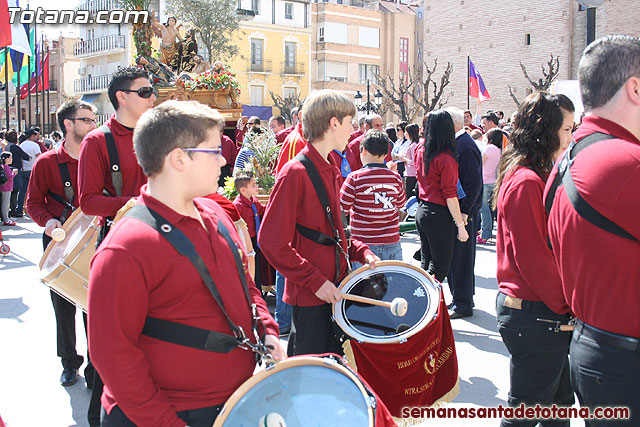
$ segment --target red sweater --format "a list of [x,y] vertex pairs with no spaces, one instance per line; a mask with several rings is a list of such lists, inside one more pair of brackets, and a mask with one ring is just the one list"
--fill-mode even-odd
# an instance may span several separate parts
[[[326,280],[333,282],[335,278],[335,247],[320,245],[302,236],[296,229],[296,223],[332,236],[332,230],[304,166],[299,162],[288,162],[278,175],[260,230],[258,238],[263,253],[271,265],[285,276],[284,302],[299,306],[313,306],[326,304],[314,294]],[[343,249],[347,250],[344,232],[341,227],[338,179],[341,173],[317,152],[309,143],[301,152],[308,156],[316,167],[327,192],[334,222],[339,228]],[[373,254],[366,245],[354,239],[349,250],[351,259],[364,263],[366,255]],[[341,278],[347,275],[347,264],[345,258],[341,256],[340,273]]]
[[[366,134],[361,134],[349,142],[345,151],[346,156],[349,163],[352,171],[355,171],[362,168],[363,165],[360,156],[360,144],[364,138]],[[389,151],[385,159],[385,163],[392,160],[391,152],[392,146],[390,143]]]
[[236,207],[224,196],[218,193],[213,193],[205,197],[216,202],[229,216],[233,222],[237,221],[241,218]]
[[[255,358],[252,352],[237,348],[226,354],[199,350],[150,338],[141,333],[146,317],[150,316],[210,330],[231,333],[228,323],[194,267],[186,258],[178,254],[171,244],[155,230],[138,220],[125,217],[115,225],[93,257],[90,270],[89,305],[89,345],[92,361],[105,383],[102,404],[109,413],[117,404],[132,422],[141,426],[185,426],[175,412],[221,404],[254,372]],[[196,219],[179,214],[147,194],[144,187],[138,202],[154,209],[189,238],[208,268],[231,318],[251,336],[251,312],[247,303],[231,250],[217,231],[219,221],[223,222],[240,248],[240,240],[231,221],[218,205],[204,198],[193,201],[204,222],[206,229]],[[269,333],[277,336],[278,328],[250,276],[246,274],[251,299],[256,305]],[[247,260],[243,253],[245,268]]]
[[430,163],[428,172],[425,175],[424,148],[424,142],[420,142],[416,148],[415,157],[416,176],[418,181],[419,193],[418,197],[422,200],[441,205],[446,206],[446,199],[457,197],[458,165],[453,155],[443,152],[435,156]]
[[276,134],[276,139],[279,144],[283,144],[288,136],[295,128],[293,125],[280,131]]
[[[548,229],[554,255],[557,261],[565,294],[572,311],[578,318],[591,325],[611,332],[640,338],[640,288],[638,284],[640,277],[640,244],[610,233],[590,223],[576,213],[567,197],[563,187],[559,187],[549,216]],[[624,128],[613,122],[596,116],[586,116],[574,136],[576,140],[595,132],[603,132],[617,137],[597,144],[582,151],[576,158],[571,170],[577,189],[588,203],[603,215],[619,225],[640,240],[640,223],[637,216],[640,211],[640,198],[637,193],[640,186],[640,141]],[[555,167],[547,183],[551,183],[557,171]]]
[[277,175],[288,161],[294,158],[307,144],[302,133],[302,124],[300,121],[296,126],[295,130],[290,133],[285,140],[280,150],[277,161],[276,170]]
[[[87,134],[83,140],[79,158],[78,175],[79,200],[81,209],[85,214],[106,217],[114,216],[121,207],[131,198],[139,195],[141,186],[146,183],[147,179],[138,163],[134,152],[132,139],[133,131],[126,128],[116,120],[114,115],[104,124],[111,129],[118,153],[123,184],[121,197],[117,197],[111,179],[110,163],[104,135],[101,130],[96,129]],[[105,188],[111,196],[106,196],[102,193]]]
[[517,167],[512,175],[507,175],[502,184],[498,195],[497,240],[497,277],[499,290],[506,295],[532,301],[542,301],[552,310],[560,314],[568,313],[569,309],[563,294],[559,273],[552,253],[547,244],[546,217],[542,195],[545,183],[533,170],[523,167]]
[[253,202],[255,203],[258,215],[261,217],[265,214],[265,208],[254,196],[250,200],[245,197],[241,195],[238,195],[233,202],[240,215],[247,224],[249,234],[252,238],[256,237],[256,233],[254,213],[251,206]]
[[358,170],[351,173],[346,179],[340,191],[340,202],[345,213],[351,212],[351,218],[352,236],[369,245],[385,245],[399,242],[399,219],[398,210],[407,202],[402,179],[398,173],[388,169],[384,164],[369,164]]
[[359,137],[363,135],[364,133],[359,129],[350,134],[350,136],[348,140],[348,142],[350,142]]
[[233,168],[238,151],[235,143],[226,135],[222,135],[221,140],[222,155],[225,159],[227,165],[231,165]]
[[77,181],[78,169],[78,161],[70,156],[64,148],[65,142],[64,140],[58,149],[46,151],[36,158],[32,171],[28,188],[26,204],[29,215],[36,224],[44,227],[47,221],[54,218],[59,218],[65,207],[48,195],[49,191],[60,196],[67,201],[58,164],[66,162],[74,192],[73,206],[78,208],[78,185]]

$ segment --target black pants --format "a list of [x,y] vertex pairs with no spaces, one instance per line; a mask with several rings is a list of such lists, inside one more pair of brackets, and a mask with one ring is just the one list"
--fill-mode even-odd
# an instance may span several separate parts
[[254,281],[259,291],[262,292],[262,263],[264,262],[262,253],[258,246],[257,237],[251,237],[251,240],[255,254],[254,261],[255,259],[255,270]]
[[447,277],[449,286],[453,297],[453,305],[451,308],[458,313],[463,314],[472,314],[474,289],[475,289],[475,275],[474,271],[476,252],[476,240],[475,236],[476,230],[476,223],[470,215],[465,229],[469,235],[467,242],[461,242],[455,237],[450,271]]
[[[571,366],[571,379],[574,386],[581,406],[592,408],[598,406],[629,407],[631,419],[627,420],[585,420],[586,426],[632,425],[636,426],[640,424],[640,352],[625,350],[584,335],[580,321],[573,334],[570,346]],[[627,338],[625,336],[604,332],[623,339]]]
[[[537,404],[544,406],[554,405],[568,407],[574,404],[574,395],[570,380],[570,370],[568,356],[571,334],[567,332],[554,332],[552,323],[538,321],[537,319],[544,319],[566,323],[569,316],[554,313],[544,303],[537,301],[523,301],[521,310],[504,306],[505,294],[498,293],[496,305],[498,328],[504,343],[511,355],[510,364],[510,376],[511,382],[508,400],[509,406],[516,407],[522,404],[533,407]],[[539,421],[542,426],[570,426],[569,420],[512,420],[503,419],[500,426],[536,426]]]
[[332,309],[331,304],[324,304],[317,306],[304,307],[298,306],[292,306],[292,322],[287,351],[289,356],[309,354],[335,353],[341,355],[343,354],[342,347],[337,336],[342,335],[338,327],[332,320]]
[[412,196],[417,195],[416,191],[417,177],[413,176],[409,176],[405,177],[405,186],[406,198],[408,199]]
[[420,250],[421,256],[421,266],[441,282],[445,279],[450,269],[454,243],[456,236],[456,228],[451,215],[447,207],[440,205],[420,200],[417,210],[416,217],[417,228],[420,238],[421,246]]
[[[189,427],[211,427],[223,406],[223,405],[181,411],[177,412],[177,416],[182,420],[187,423]],[[101,427],[134,427],[136,426],[124,413],[118,406],[115,406],[108,415],[103,408],[102,413]]]

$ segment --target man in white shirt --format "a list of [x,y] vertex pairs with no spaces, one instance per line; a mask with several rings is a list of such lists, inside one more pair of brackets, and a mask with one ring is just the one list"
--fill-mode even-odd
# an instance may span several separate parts
[[34,141],[37,139],[38,135],[37,131],[30,129],[25,132],[26,139],[20,144],[20,148],[29,156],[29,160],[23,160],[22,167],[22,171],[17,176],[19,184],[19,190],[18,201],[14,217],[24,217],[24,203],[26,196],[31,172],[35,159],[41,154],[40,146]]

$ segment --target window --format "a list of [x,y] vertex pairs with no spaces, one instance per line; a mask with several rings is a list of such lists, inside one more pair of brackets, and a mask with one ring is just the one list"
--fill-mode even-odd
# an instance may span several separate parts
[[531,36],[528,32],[525,36],[525,44],[527,45],[531,45]]
[[285,3],[285,19],[292,20],[293,18],[293,3]]
[[377,77],[379,74],[379,66],[370,64],[359,64],[359,84],[366,84],[367,79],[372,83],[377,84]]
[[285,69],[285,73],[295,74],[296,62],[296,48],[297,46],[295,42],[285,42],[285,63],[284,65]]
[[260,0],[251,0],[252,8],[252,9],[256,15],[259,15],[260,9]]
[[289,87],[285,87],[283,91],[284,99],[296,98],[297,96],[297,89],[295,88]]
[[578,6],[578,11],[585,11],[586,9],[586,7],[584,5],[580,4]]
[[324,61],[318,61],[318,81],[333,81],[346,82],[348,73],[348,65],[346,62]]
[[260,106],[264,105],[263,104],[263,100],[264,88],[263,86],[250,86],[250,93],[251,105]]
[[324,32],[324,41],[330,43],[347,44],[348,38],[348,25],[343,23],[327,22],[324,25],[325,29]]
[[325,28],[323,27],[319,27],[318,30],[318,41],[320,42],[324,42],[324,32]]
[[359,45],[365,47],[379,48],[379,29],[372,27],[365,27],[362,26],[358,27],[359,35]]
[[263,65],[263,39],[251,39],[251,71],[262,71]]
[[399,43],[399,70],[403,79],[408,78],[408,54],[409,38],[400,38]]

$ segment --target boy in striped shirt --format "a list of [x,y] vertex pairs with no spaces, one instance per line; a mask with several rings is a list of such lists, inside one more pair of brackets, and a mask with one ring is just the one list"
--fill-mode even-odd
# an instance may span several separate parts
[[[342,186],[340,193],[340,202],[345,214],[350,212],[352,236],[368,245],[373,252],[383,260],[402,260],[402,251],[399,236],[399,208],[404,206],[406,199],[402,179],[398,173],[388,168],[385,161],[391,142],[385,131],[373,130],[367,133],[360,145],[361,159],[364,166],[360,169],[353,172],[348,176]],[[357,268],[362,265],[354,261],[353,267]]]

